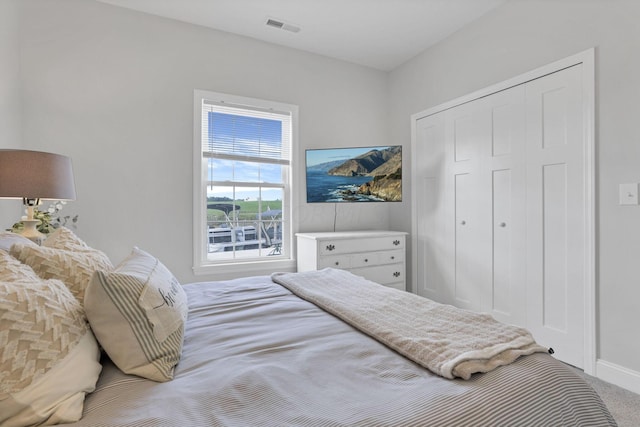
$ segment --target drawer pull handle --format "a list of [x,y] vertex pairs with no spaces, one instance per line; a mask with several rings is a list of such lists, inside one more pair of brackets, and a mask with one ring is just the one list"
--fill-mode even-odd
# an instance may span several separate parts
[[336,247],[332,244],[328,245],[326,247],[327,252],[328,251],[333,251],[335,248]]
[[335,264],[337,267],[339,265],[339,261],[336,261]]
[[503,228],[506,227],[506,223],[505,222],[502,222],[499,224],[501,228],[502,226]]
[[397,246],[400,244],[400,241],[398,240],[394,240],[393,243],[396,247]]
[[367,263],[368,261],[368,259],[364,259],[364,262]]
[[395,259],[395,256],[391,256],[390,259],[393,260]]
[[395,272],[394,271],[393,276],[397,278],[398,277],[400,276],[400,272]]

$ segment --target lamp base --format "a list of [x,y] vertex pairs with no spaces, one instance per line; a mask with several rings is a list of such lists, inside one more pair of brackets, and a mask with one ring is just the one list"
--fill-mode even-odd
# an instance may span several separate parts
[[22,219],[21,221],[24,225],[23,230],[19,234],[31,240],[39,245],[45,240],[46,236],[42,233],[38,231],[36,227],[42,221],[34,219],[32,220],[26,219]]

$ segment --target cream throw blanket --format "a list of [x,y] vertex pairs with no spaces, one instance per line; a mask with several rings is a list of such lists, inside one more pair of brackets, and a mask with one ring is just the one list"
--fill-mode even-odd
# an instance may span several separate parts
[[275,273],[271,276],[273,281],[283,286],[296,295],[314,304],[381,342],[404,356],[443,377],[451,379],[458,377],[468,380],[473,373],[489,371],[499,366],[509,364],[521,356],[539,352],[547,352],[546,348],[538,345],[527,330],[498,322],[489,315],[476,313],[432,301],[414,294],[385,287],[343,270],[328,269],[298,273]]

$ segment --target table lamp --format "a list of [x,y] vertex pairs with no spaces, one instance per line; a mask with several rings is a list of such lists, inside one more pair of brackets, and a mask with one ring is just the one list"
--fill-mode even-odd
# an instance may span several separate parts
[[41,199],[54,200],[75,200],[76,196],[71,159],[65,156],[46,152],[12,149],[0,149],[0,198],[22,199],[27,209],[27,217],[21,220],[24,225],[22,235],[34,241],[41,241],[45,236],[36,229],[39,221],[33,217],[34,207],[39,205]]

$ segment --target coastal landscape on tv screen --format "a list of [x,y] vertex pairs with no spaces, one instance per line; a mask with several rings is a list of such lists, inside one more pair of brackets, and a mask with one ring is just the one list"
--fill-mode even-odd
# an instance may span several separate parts
[[328,149],[306,149],[306,179],[307,203],[375,202],[402,202],[402,146],[370,146],[366,147],[332,148]]

